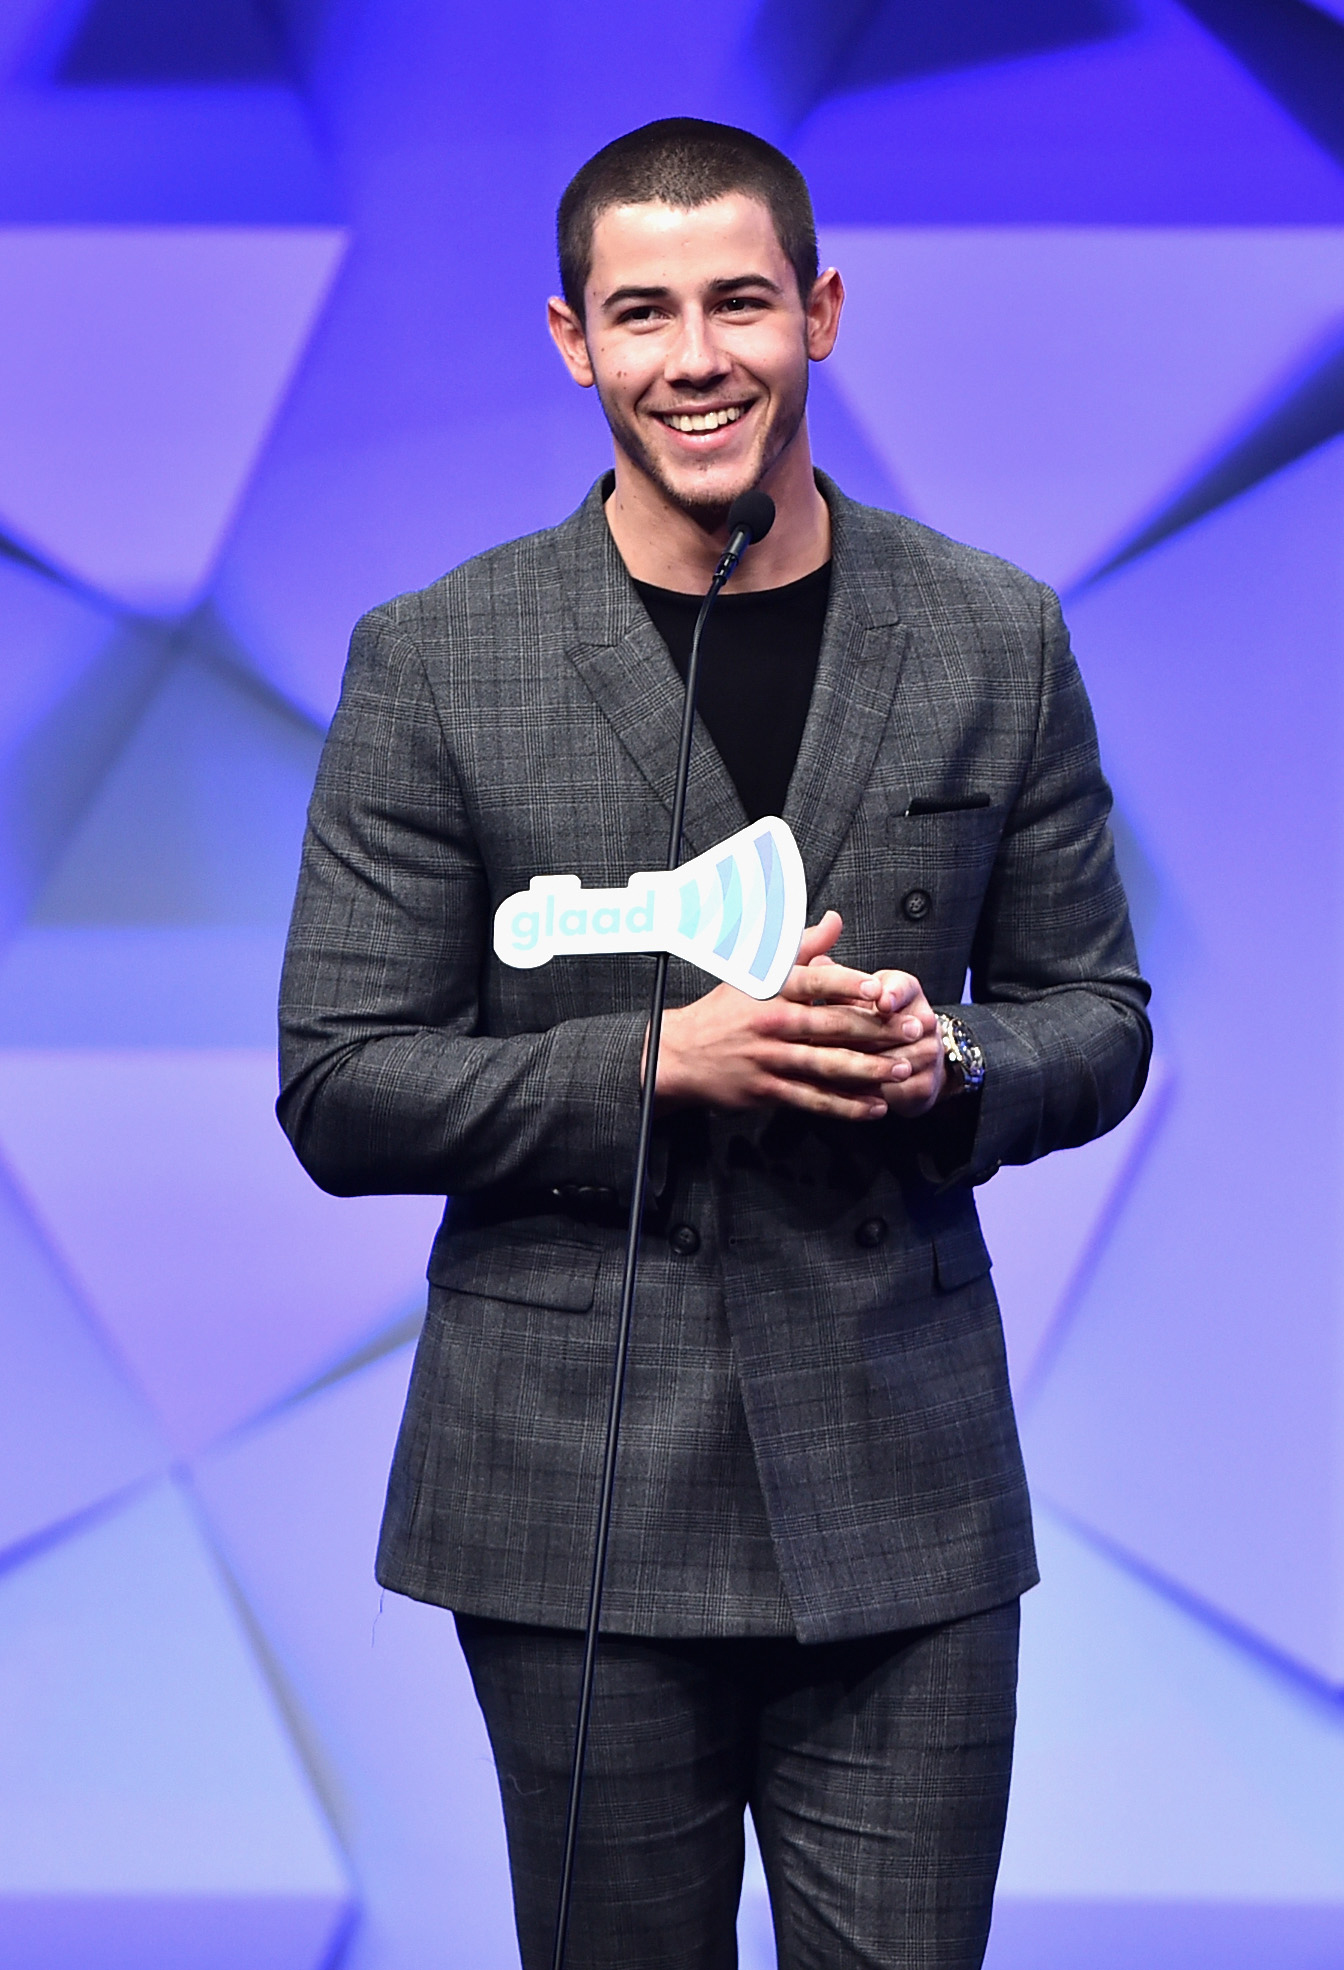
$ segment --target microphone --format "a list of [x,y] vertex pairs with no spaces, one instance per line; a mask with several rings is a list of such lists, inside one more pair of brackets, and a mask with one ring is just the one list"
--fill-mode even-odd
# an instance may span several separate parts
[[758,542],[768,534],[774,522],[776,510],[774,500],[760,489],[751,489],[734,499],[728,511],[729,542],[714,572],[714,592],[730,578],[747,546]]

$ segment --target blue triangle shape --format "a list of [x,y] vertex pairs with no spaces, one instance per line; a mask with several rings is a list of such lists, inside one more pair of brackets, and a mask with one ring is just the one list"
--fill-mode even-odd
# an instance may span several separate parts
[[315,726],[262,685],[225,664],[192,654],[177,659],[91,803],[34,910],[33,921],[49,924],[213,924],[284,926],[292,901],[305,813],[321,747]]
[[1283,107],[1336,159],[1344,163],[1344,23],[1303,0],[1182,0],[1188,11],[1225,44]]
[[1086,581],[1101,580],[1215,510],[1227,504],[1344,431],[1344,337],[1333,337],[1322,356],[1312,363],[1298,381],[1277,396],[1265,413],[1212,463],[1195,475],[1189,483]]
[[291,80],[283,46],[264,10],[249,0],[149,0],[93,0],[59,59],[53,79],[66,86],[255,83]]
[[931,0],[807,0],[766,0],[753,29],[750,48],[785,123],[794,126],[824,100],[888,83],[964,69],[1112,37],[1132,25],[1133,9],[1121,0],[1018,0],[1009,8],[993,0],[961,0],[954,7]]

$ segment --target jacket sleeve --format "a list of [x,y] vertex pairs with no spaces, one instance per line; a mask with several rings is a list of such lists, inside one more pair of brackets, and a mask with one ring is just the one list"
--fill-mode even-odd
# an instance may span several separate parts
[[321,1187],[336,1194],[411,1192],[466,1194],[492,1185],[544,1186],[575,1182],[626,1188],[635,1152],[644,1017],[622,1013],[572,1020],[545,1031],[502,1038],[479,1033],[479,992],[490,932],[490,900],[468,809],[415,640],[384,611],[374,611],[356,627],[339,706],[325,745],[310,811],[281,987],[281,1091],[276,1111],[304,1167]]
[[987,1058],[981,1095],[937,1109],[930,1170],[946,1182],[984,1181],[1003,1162],[1027,1163],[1057,1148],[1076,1146],[1110,1130],[1134,1107],[1146,1080],[1153,1035],[1145,1011],[1151,990],[1140,974],[1109,824],[1111,794],[1101,770],[1093,718],[1055,595],[1042,590],[1042,689],[1030,762],[1002,837],[972,948],[970,1022]]

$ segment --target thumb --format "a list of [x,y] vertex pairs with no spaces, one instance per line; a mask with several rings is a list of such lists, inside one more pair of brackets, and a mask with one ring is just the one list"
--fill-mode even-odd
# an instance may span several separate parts
[[837,911],[827,910],[817,924],[808,926],[804,932],[795,961],[795,965],[804,966],[829,953],[838,941],[843,931],[843,920]]

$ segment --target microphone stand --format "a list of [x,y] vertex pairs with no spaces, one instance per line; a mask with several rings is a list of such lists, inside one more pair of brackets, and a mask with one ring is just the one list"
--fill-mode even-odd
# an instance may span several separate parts
[[[551,1970],[564,1970],[571,1907],[574,1864],[593,1697],[595,1664],[614,1492],[615,1473],[648,1172],[659,1052],[670,956],[658,953],[651,1001],[633,1183],[628,1222],[624,1271],[610,1392],[601,1483],[589,1589],[580,1689]],[[683,710],[666,865],[673,872],[680,864],[693,735],[701,637],[714,604],[747,547],[767,533],[775,514],[769,496],[754,491],[737,498],[729,510],[730,537],[701,606],[694,629],[686,672]]]

